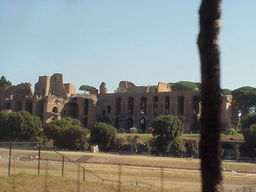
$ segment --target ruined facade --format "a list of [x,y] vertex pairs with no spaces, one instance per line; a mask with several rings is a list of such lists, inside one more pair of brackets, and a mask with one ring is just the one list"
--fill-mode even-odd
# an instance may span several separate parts
[[[157,90],[150,86],[136,86],[130,82],[120,82],[119,86],[116,93],[99,92],[96,110],[98,120],[102,120],[110,123],[116,127],[127,130],[132,127],[140,128],[144,132],[148,132],[152,127],[152,123],[155,118],[160,115],[176,115],[184,122],[184,131],[188,133],[193,132],[199,132],[200,104],[200,91],[172,91],[171,87],[169,83],[158,83]],[[231,126],[232,106],[232,96],[228,95],[222,95],[222,126],[223,130]]]
[[[184,123],[185,132],[198,132],[199,127],[200,109],[200,91],[173,91],[169,83],[158,83],[158,87],[148,86],[139,86],[127,81],[121,81],[116,93],[108,93],[106,83],[102,83],[99,88],[99,94],[97,89],[93,90],[90,94],[77,94],[75,91],[75,86],[71,84],[64,84],[62,74],[55,74],[51,76],[40,76],[38,81],[35,85],[33,94],[30,83],[24,83],[14,86],[4,88],[0,88],[0,110],[20,111],[23,110],[30,112],[31,114],[39,116],[44,123],[50,122],[51,120],[58,119],[65,117],[70,117],[78,119],[83,127],[91,128],[97,121],[107,122],[118,128],[128,131],[132,126],[140,129],[144,132],[149,132],[152,127],[152,123],[155,118],[160,115],[177,115]],[[222,98],[222,124],[223,130],[232,124],[232,96],[225,94]]]
[[35,84],[34,93],[32,93],[31,85],[28,83],[23,83],[18,85],[0,89],[0,109],[2,110],[19,111],[24,110],[29,112],[34,115],[39,116],[44,123],[50,122],[52,120],[56,119],[60,119],[64,117],[71,117],[80,120],[82,126],[90,128],[95,124],[96,120],[95,109],[95,105],[97,101],[96,95],[81,95],[75,93],[75,86],[71,84],[64,84],[62,74],[55,74],[50,77],[46,76],[40,76],[38,82]]

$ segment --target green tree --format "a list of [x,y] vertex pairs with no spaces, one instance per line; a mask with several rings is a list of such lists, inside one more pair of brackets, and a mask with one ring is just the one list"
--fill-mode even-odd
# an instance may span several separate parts
[[12,86],[11,85],[13,84],[11,82],[7,80],[5,76],[1,76],[0,81],[0,87]]
[[9,113],[6,111],[0,111],[0,134],[1,132],[0,137],[0,141],[8,140],[8,121]]
[[242,117],[243,116],[250,113],[254,113],[256,110],[255,111],[256,103],[256,88],[247,86],[243,86],[245,87],[241,87],[232,91],[233,101],[239,112],[241,112]]
[[225,95],[232,95],[232,90],[230,89],[221,89],[222,94]]
[[252,124],[249,128],[243,130],[243,133],[246,145],[250,150],[252,150],[256,148],[256,124]]
[[91,130],[91,142],[99,145],[100,149],[101,149],[105,151],[110,150],[114,146],[116,138],[116,132],[117,132],[116,128],[109,124],[100,122],[97,122]]
[[241,118],[239,122],[239,127],[240,127],[242,132],[243,132],[247,129],[253,124],[256,124],[256,114],[248,114],[242,117]]
[[239,125],[242,131],[246,145],[247,148],[251,150],[254,148],[256,148],[256,114],[250,114],[243,116],[240,120]]
[[89,130],[87,129],[82,128],[79,120],[68,117],[69,118],[64,118],[59,120],[55,120],[48,123],[44,126],[44,133],[47,138],[53,140],[55,146],[59,148],[82,150],[88,149],[87,135],[89,134]]
[[8,128],[5,133],[6,135],[5,140],[16,141],[38,141],[40,138],[42,134],[42,125],[41,121],[37,116],[33,116],[29,113],[25,111],[21,111],[19,112],[12,112],[8,114],[8,118],[7,125]]
[[200,83],[196,83],[188,81],[178,81],[180,82],[172,83],[171,82],[172,90],[175,91],[189,91],[196,90],[200,90]]
[[89,85],[83,85],[79,87],[79,90],[84,91],[84,93],[91,92],[94,88],[95,90],[95,88]]
[[153,130],[152,134],[154,139],[154,142],[156,146],[157,151],[162,154],[169,153],[172,145],[176,139],[180,137],[182,135],[183,131],[183,125],[181,121],[180,121],[178,117],[170,115],[160,115],[162,116],[158,116],[153,122]]

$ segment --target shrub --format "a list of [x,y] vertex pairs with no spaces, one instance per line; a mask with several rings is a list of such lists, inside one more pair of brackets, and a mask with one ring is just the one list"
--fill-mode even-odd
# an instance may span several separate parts
[[164,115],[157,117],[153,122],[153,132],[152,132],[154,140],[155,145],[158,152],[163,154],[168,153],[171,151],[171,145],[179,141],[175,140],[180,137],[182,135],[183,131],[183,125],[181,121],[180,121],[178,117],[170,115]]
[[112,125],[100,122],[99,122],[94,125],[94,126],[91,130],[91,142],[99,145],[100,149],[107,151],[114,148],[115,143],[116,139],[116,134],[117,130]]
[[42,133],[42,124],[39,118],[35,116],[33,116],[29,113],[25,111],[15,112],[7,113],[9,112],[2,111],[0,114],[0,120],[1,140],[8,141],[37,141],[39,140]]
[[88,129],[82,128],[79,121],[75,119],[69,118],[62,118],[64,119],[56,120],[52,121],[44,126],[44,132],[45,136],[49,139],[53,139],[54,145],[55,146],[59,148],[82,150],[88,149],[88,147],[87,136],[89,132]]
[[234,135],[238,134],[236,129],[232,128],[228,129],[223,133],[226,135]]

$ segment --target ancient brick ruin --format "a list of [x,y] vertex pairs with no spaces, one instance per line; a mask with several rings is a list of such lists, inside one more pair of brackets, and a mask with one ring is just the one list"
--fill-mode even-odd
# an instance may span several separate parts
[[[77,94],[75,91],[75,86],[71,84],[64,84],[62,74],[55,74],[50,77],[46,76],[40,76],[38,81],[35,85],[33,94],[30,83],[25,83],[0,89],[0,110],[20,111],[23,110],[30,112],[31,114],[39,116],[44,123],[50,122],[51,120],[60,119],[64,117],[71,117],[80,120],[83,127],[91,128],[97,121],[102,121],[110,123],[119,129],[127,130],[132,127],[140,128],[144,132],[148,132],[152,126],[153,119],[160,115],[176,115],[184,122],[185,132],[197,132],[199,128],[200,108],[200,91],[173,91],[169,83],[158,83],[157,89],[151,86],[139,86],[127,81],[120,81],[117,93],[108,93],[106,85],[103,81],[98,90],[94,90],[89,94]],[[232,125],[232,95],[222,95],[222,127],[225,129]]]

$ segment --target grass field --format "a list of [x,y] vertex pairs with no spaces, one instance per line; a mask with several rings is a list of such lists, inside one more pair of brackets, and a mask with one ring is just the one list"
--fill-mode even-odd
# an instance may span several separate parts
[[[97,191],[101,192],[116,191],[119,172],[122,184],[121,191],[159,191],[162,181],[165,191],[174,191],[178,192],[189,191],[195,192],[200,190],[200,176],[199,167],[200,161],[197,159],[175,158],[167,157],[157,157],[138,155],[122,155],[103,153],[98,153],[94,154],[87,152],[82,152],[62,151],[61,153],[73,160],[82,159],[86,157],[86,161],[79,163],[86,169],[85,176],[85,181],[82,180],[83,174],[83,170],[79,168],[81,192],[83,188],[90,188],[90,191]],[[28,191],[26,192],[40,191],[45,182],[46,159],[48,159],[47,168],[49,176],[48,178],[50,191],[77,191],[77,179],[78,171],[77,166],[70,162],[65,161],[64,168],[64,177],[61,177],[62,169],[61,156],[52,151],[42,151],[41,176],[33,175],[37,173],[38,160],[12,160],[12,167],[11,171],[16,173],[17,177],[15,178],[17,191]],[[253,163],[246,163],[230,161],[223,161],[223,167],[228,171],[223,171],[224,181],[224,185],[226,189],[234,189],[243,186],[251,185],[255,184],[256,176],[256,165]],[[0,152],[2,159],[0,159],[0,175],[7,175],[8,167],[8,161],[5,155],[8,150],[1,149]],[[0,177],[0,191],[10,191],[9,189],[13,187],[13,179],[6,177]],[[13,150],[12,155],[16,157],[22,157],[32,155],[37,155],[37,151],[25,150]],[[149,187],[150,184],[159,188],[153,187]],[[104,182],[100,179],[96,176],[103,178]],[[42,186],[37,191],[37,186]],[[123,165],[120,169],[119,164]],[[36,187],[32,187],[35,183]],[[32,189],[24,189],[27,187]]]
[[[221,140],[224,141],[244,141],[244,138],[242,134],[230,135],[221,134]],[[188,140],[194,140],[199,141],[200,134],[183,134],[182,137],[183,139]],[[141,142],[143,142],[145,143],[149,141],[154,138],[153,137],[152,134],[136,134],[137,135],[141,137]],[[125,141],[127,141],[127,137],[133,135],[135,135],[134,134],[126,133],[118,133],[118,138],[120,138],[124,140]]]

